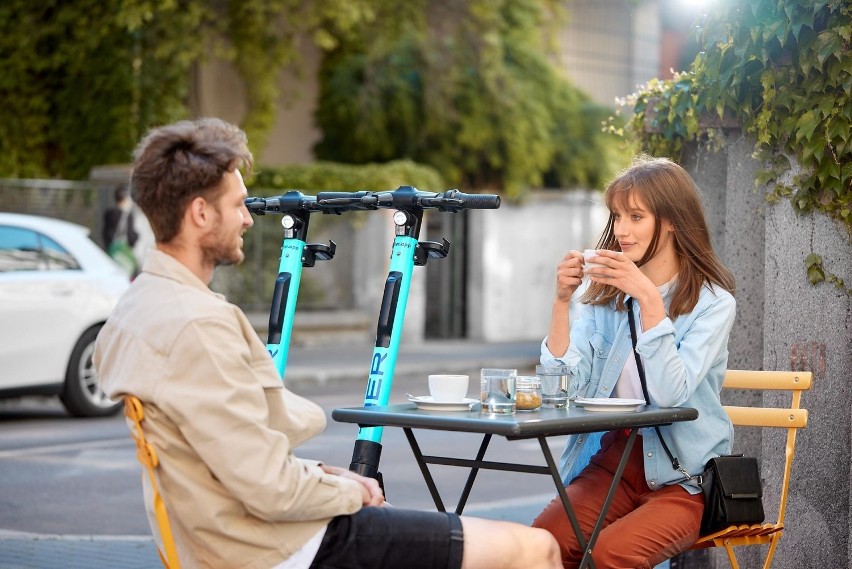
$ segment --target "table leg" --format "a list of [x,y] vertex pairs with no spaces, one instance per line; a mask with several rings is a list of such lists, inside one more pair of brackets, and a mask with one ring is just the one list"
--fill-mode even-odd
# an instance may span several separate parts
[[430,493],[438,511],[442,512],[446,512],[446,510],[435,483],[432,477],[416,439],[413,434],[412,429],[408,428],[402,428],[405,434],[414,455],[416,461],[420,469]]
[[580,568],[584,567],[584,563],[588,563],[591,567],[595,568],[594,561],[590,558],[586,559],[590,548],[587,544],[580,526],[569,500],[551,452],[548,446],[546,437],[540,436],[538,439],[545,459],[553,480],[557,489],[558,494],[568,517],[580,547],[586,552],[579,566]]
[[[475,467],[471,469],[455,511],[456,515],[461,515],[479,470],[480,469]],[[490,442],[492,435],[487,433],[483,438],[482,442],[476,456],[475,461],[481,461],[484,457],[485,453]]]
[[[581,569],[585,567],[595,567],[591,554],[597,538],[602,528],[608,510],[614,497],[617,488],[627,464],[631,451],[638,433],[638,428],[632,428],[622,456],[601,509],[600,513],[587,543],[585,541],[574,514],[557,471],[554,475],[554,481],[556,482],[560,497],[568,515],[580,546],[584,548],[584,555],[578,567]],[[549,467],[555,470],[555,464],[544,437],[539,437],[539,441]]]

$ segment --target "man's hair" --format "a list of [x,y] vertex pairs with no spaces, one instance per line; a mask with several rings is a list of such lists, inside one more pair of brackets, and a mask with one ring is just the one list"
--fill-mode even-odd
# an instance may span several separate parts
[[[644,156],[635,158],[633,164],[616,177],[606,188],[605,201],[611,213],[606,227],[598,243],[597,249],[620,250],[614,230],[615,219],[613,209],[626,209],[632,199],[639,198],[655,217],[655,232],[644,257],[635,264],[641,266],[657,253],[662,221],[668,221],[673,228],[672,240],[678,264],[677,282],[669,309],[671,319],[690,312],[696,304],[702,285],[716,285],[734,294],[734,277],[714,252],[698,189],[693,180],[683,168],[669,159]],[[615,287],[601,283],[591,283],[581,300],[591,304],[606,305],[615,300],[617,309],[624,310],[624,293]]]
[[168,243],[178,234],[185,209],[191,200],[199,196],[214,202],[218,199],[217,189],[225,173],[244,168],[246,177],[250,174],[253,161],[245,133],[236,126],[215,118],[204,118],[193,121],[182,121],[169,125],[152,129],[142,140],[134,152],[134,161],[131,179],[131,196],[149,220],[157,242]]

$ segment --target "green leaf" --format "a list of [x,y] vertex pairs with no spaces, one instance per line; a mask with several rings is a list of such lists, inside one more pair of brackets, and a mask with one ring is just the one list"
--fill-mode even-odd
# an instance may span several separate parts
[[817,38],[815,45],[818,55],[819,63],[822,65],[828,57],[837,53],[841,48],[843,41],[842,37],[834,30],[829,29],[820,33]]
[[816,127],[820,124],[819,116],[814,111],[808,111],[800,117],[796,124],[796,140],[799,141],[803,137],[808,140],[810,140]]
[[813,285],[817,285],[821,282],[825,281],[825,276],[823,268],[820,266],[812,266],[807,269],[807,274],[809,282]]

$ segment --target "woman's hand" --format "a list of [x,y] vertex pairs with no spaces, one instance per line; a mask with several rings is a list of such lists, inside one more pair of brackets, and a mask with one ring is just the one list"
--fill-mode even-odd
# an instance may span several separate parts
[[547,341],[548,349],[557,357],[564,354],[569,344],[569,315],[571,299],[578,286],[581,284],[583,276],[583,256],[579,251],[573,250],[564,256],[557,268],[556,275],[556,292],[551,315],[551,323]]
[[587,262],[599,264],[603,266],[588,268],[585,274],[594,282],[611,285],[621,290],[631,296],[638,299],[652,291],[657,292],[656,287],[642,272],[636,264],[621,253],[608,250],[597,250],[597,256],[589,258]]
[[657,287],[641,270],[636,264],[624,255],[617,252],[606,250],[598,250],[598,255],[587,260],[604,266],[589,268],[587,274],[593,282],[597,282],[614,286],[637,300],[642,310],[642,323],[643,329],[648,330],[660,322],[666,316],[663,300]]
[[362,476],[341,467],[326,465],[324,464],[320,466],[326,473],[354,480],[361,485],[362,503],[363,506],[382,506],[384,503],[384,495],[377,481],[372,478]]
[[572,296],[579,285],[581,284],[584,273],[583,268],[583,255],[579,251],[573,250],[564,256],[557,268],[556,275],[556,301],[564,303],[570,303]]

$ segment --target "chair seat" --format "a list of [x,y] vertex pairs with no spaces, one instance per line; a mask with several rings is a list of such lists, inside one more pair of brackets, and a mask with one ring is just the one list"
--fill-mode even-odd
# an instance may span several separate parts
[[782,532],[784,528],[784,524],[768,523],[738,525],[733,525],[723,529],[715,533],[700,537],[698,541],[691,548],[696,549],[711,547],[724,546],[726,540],[737,541],[733,545],[744,545],[751,544],[768,543],[773,535]]

